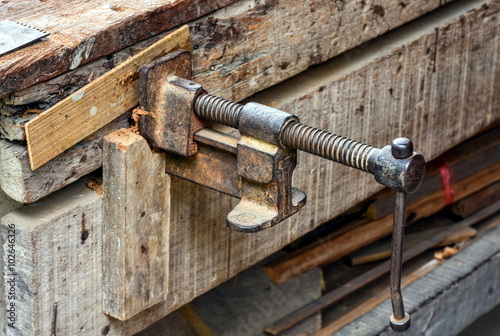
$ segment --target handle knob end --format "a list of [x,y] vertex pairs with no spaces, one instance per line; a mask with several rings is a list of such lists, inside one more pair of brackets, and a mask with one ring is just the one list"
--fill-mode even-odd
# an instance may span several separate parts
[[395,318],[393,314],[391,314],[390,319],[390,325],[392,329],[396,332],[402,332],[406,331],[410,328],[411,322],[410,316],[409,314],[405,312],[405,315],[403,319],[399,319]]

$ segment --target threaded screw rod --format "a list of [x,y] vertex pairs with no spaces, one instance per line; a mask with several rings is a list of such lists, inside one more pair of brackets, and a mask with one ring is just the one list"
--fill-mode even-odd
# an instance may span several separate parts
[[[336,162],[368,172],[373,173],[373,165],[370,165],[371,158],[378,154],[379,149],[369,145],[353,140],[297,122],[289,122],[282,131],[280,135],[281,142],[287,147],[301,150]],[[202,118],[223,124],[234,128],[238,128],[238,117],[244,105],[236,103],[208,94],[201,94],[194,103],[195,113]]]
[[281,137],[282,142],[285,146],[297,149],[364,171],[372,173],[372,165],[369,164],[371,156],[378,154],[379,149],[369,145],[350,139],[297,122],[291,122],[286,126],[282,132]]
[[233,128],[238,128],[238,117],[240,112],[244,105],[232,102],[209,94],[202,94],[194,101],[194,109],[196,114],[201,118],[223,124]]

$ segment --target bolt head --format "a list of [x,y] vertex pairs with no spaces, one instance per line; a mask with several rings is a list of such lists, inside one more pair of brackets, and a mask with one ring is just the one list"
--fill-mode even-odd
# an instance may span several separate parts
[[407,138],[401,137],[393,140],[391,147],[391,152],[393,157],[397,159],[405,159],[411,157],[413,154],[413,144],[411,140]]

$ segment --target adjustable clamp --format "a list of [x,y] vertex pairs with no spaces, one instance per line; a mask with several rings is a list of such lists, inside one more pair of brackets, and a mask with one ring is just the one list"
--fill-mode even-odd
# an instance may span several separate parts
[[[373,174],[376,181],[397,191],[397,201],[394,222],[391,270],[391,293],[394,314],[390,317],[391,327],[398,332],[409,328],[410,322],[408,314],[404,310],[400,287],[406,194],[416,191],[422,182],[425,169],[425,161],[422,155],[414,152],[411,140],[404,138],[396,138],[391,145],[378,148],[300,123],[297,117],[276,109],[256,103],[242,105],[207,94],[198,83],[172,75],[164,75],[168,63],[179,58],[190,58],[187,51],[178,51],[154,62],[141,70],[141,108],[149,112],[141,117],[140,128],[142,134],[155,146],[170,153],[167,160],[167,172],[242,199],[240,203],[227,215],[227,224],[233,229],[244,232],[255,232],[272,226],[294,214],[305,204],[306,197],[303,192],[291,187],[298,149]],[[211,121],[239,130],[241,138],[209,128]],[[190,73],[179,74],[184,70],[175,74],[189,79]]]

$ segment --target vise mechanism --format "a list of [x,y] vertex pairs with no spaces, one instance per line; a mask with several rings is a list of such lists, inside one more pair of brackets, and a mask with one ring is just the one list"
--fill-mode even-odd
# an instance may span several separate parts
[[[408,330],[410,323],[409,316],[404,310],[401,292],[401,276],[406,194],[416,191],[422,182],[425,170],[425,161],[422,155],[414,152],[412,142],[406,138],[396,138],[391,145],[378,148],[300,123],[297,117],[277,109],[256,103],[238,104],[206,93],[198,83],[174,75],[162,76],[166,63],[189,57],[189,52],[178,51],[141,69],[140,77],[141,87],[141,109],[147,111],[140,118],[140,132],[156,147],[167,152],[167,172],[172,174],[241,199],[240,203],[227,215],[227,225],[232,229],[243,232],[256,232],[273,226],[294,214],[306,203],[306,193],[292,187],[292,174],[297,162],[297,149],[373,174],[377,182],[396,190],[396,203],[394,221],[390,279],[393,313],[390,319],[391,327],[396,331]],[[241,137],[210,128],[212,121],[239,130]],[[191,73],[181,68],[175,74],[189,78]]]

